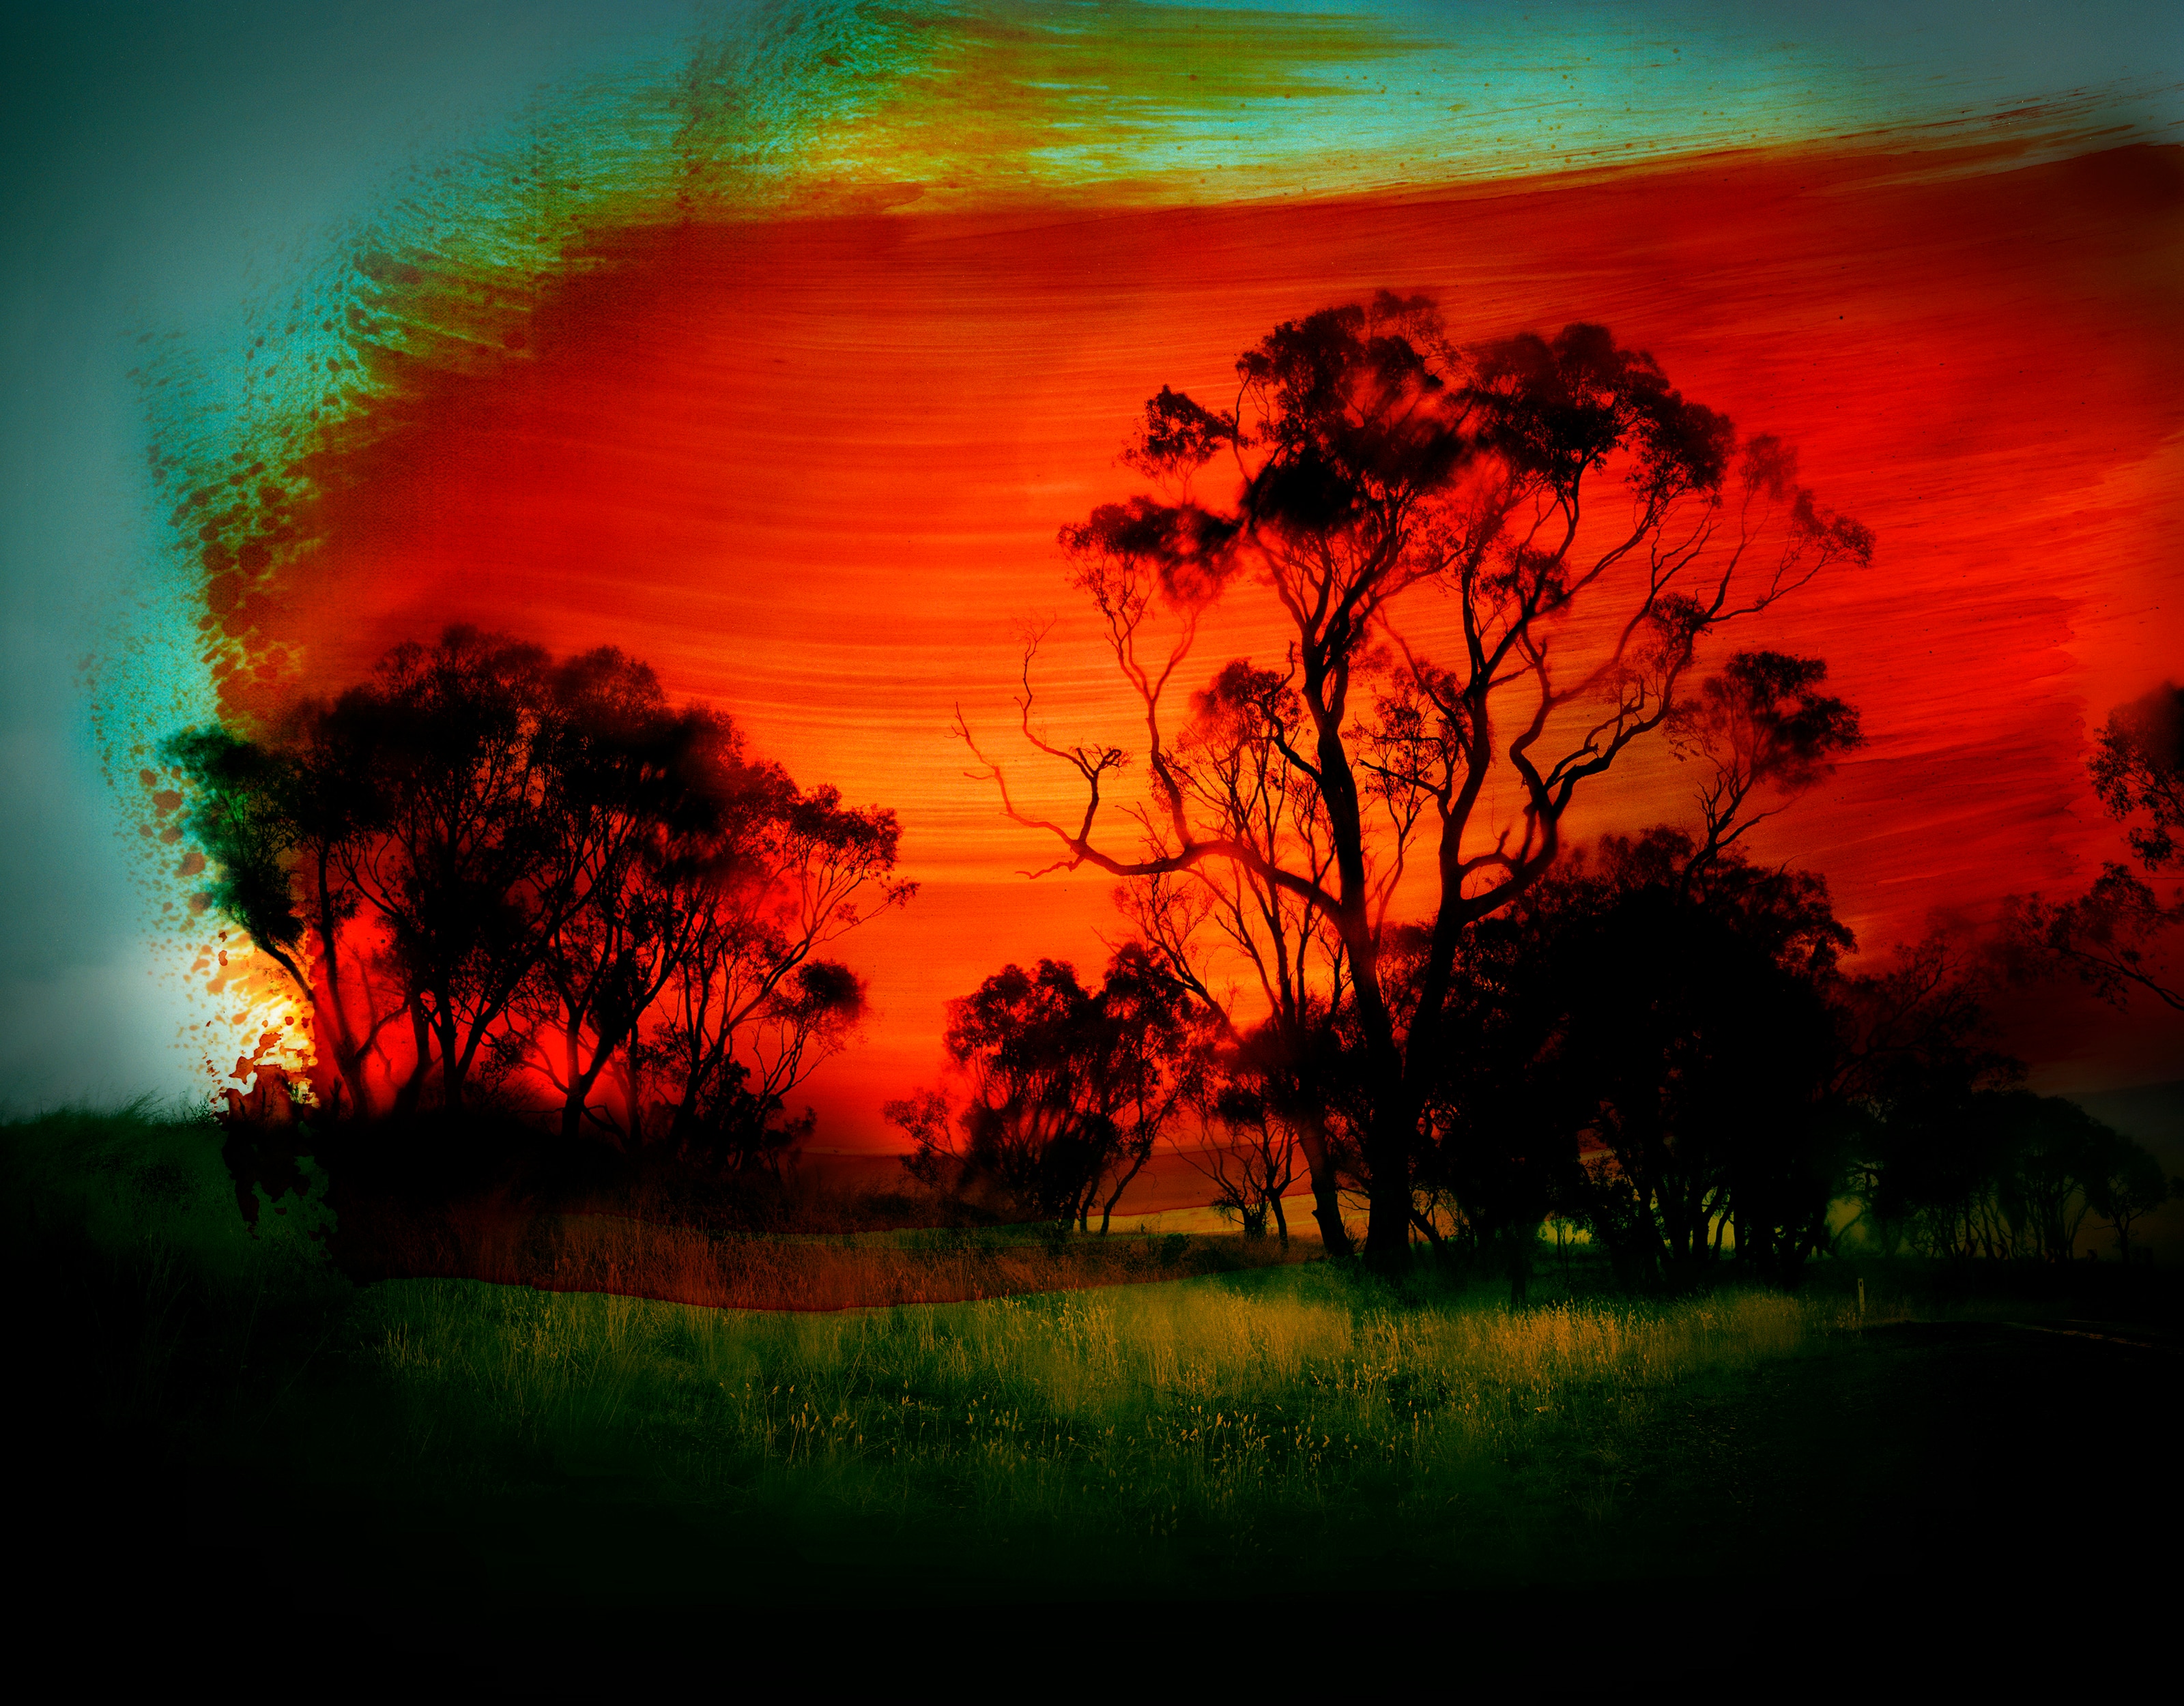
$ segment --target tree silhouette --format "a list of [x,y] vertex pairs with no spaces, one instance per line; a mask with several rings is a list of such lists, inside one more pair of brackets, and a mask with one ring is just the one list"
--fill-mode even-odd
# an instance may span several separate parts
[[1703,757],[1713,772],[1698,794],[1706,835],[1690,866],[1701,869],[1759,823],[1781,809],[1752,810],[1754,796],[1768,789],[1786,798],[1802,793],[1829,776],[1836,757],[1863,744],[1858,714],[1844,701],[1817,692],[1828,673],[1824,661],[1768,651],[1741,652],[1672,714],[1667,728],[1680,757]]
[[535,1066],[563,1098],[562,1134],[574,1139],[588,1118],[612,1128],[611,1115],[591,1103],[592,1091],[615,1061],[625,1060],[642,1021],[695,951],[717,890],[743,881],[751,846],[781,796],[783,780],[773,768],[747,764],[740,736],[726,718],[699,707],[672,711],[650,670],[609,648],[570,660],[554,673],[549,831],[578,900],[543,946],[534,975],[518,993],[501,1057]]
[[[1884,1229],[1926,1254],[1993,1259],[2033,1256],[2054,1264],[2072,1260],[2081,1222],[2097,1206],[2105,1172],[2123,1142],[2116,1133],[2064,1098],[2039,1096],[2023,1089],[1987,1087],[1892,1107],[1882,1131],[1884,1159],[1877,1181]],[[1936,1075],[1939,1089],[1949,1083],[1945,1071]]]
[[2119,1135],[2074,1103],[2060,1097],[2041,1097],[2022,1090],[2003,1094],[1992,1105],[2004,1134],[2005,1164],[1994,1183],[2003,1213],[2025,1245],[2049,1262],[2067,1262],[2075,1257],[2075,1239],[2109,1160],[2120,1142]]
[[2116,1238],[2119,1259],[2127,1263],[2131,1260],[2131,1236],[2134,1225],[2174,1196],[2184,1195],[2184,1181],[2164,1175],[2157,1158],[2138,1143],[2118,1135],[2089,1170],[2086,1188],[2092,1211],[2108,1222]]
[[[1295,742],[1303,714],[1301,697],[1279,676],[1235,660],[1190,699],[1190,714],[1170,757],[1171,771],[1198,813],[1256,853],[1255,861],[1210,861],[1117,887],[1117,902],[1145,943],[1214,1015],[1228,1041],[1236,1093],[1222,1120],[1243,1147],[1216,1154],[1217,1183],[1225,1192],[1234,1180],[1244,1202],[1262,1199],[1262,1188],[1279,1175],[1286,1189],[1290,1142],[1303,1149],[1323,1242],[1331,1253],[1348,1254],[1351,1244],[1342,1218],[1335,1149],[1324,1111],[1329,1091],[1319,1071],[1332,1053],[1332,1020],[1346,982],[1343,944],[1326,915],[1262,873],[1286,866],[1323,885],[1332,872],[1334,848],[1320,795],[1283,755]],[[1259,1025],[1239,1027],[1237,992],[1217,986],[1211,964],[1219,957],[1241,961],[1267,1016]]]
[[776,1154],[795,1133],[772,1122],[787,1096],[819,1063],[844,1045],[867,1008],[864,984],[846,965],[820,955],[821,949],[914,897],[916,886],[894,877],[900,832],[891,811],[846,808],[831,786],[801,792],[778,770],[772,772],[766,809],[743,836],[727,881],[706,882],[691,903],[688,946],[667,977],[656,1020],[636,1059],[661,1088],[666,1141],[680,1150],[702,1150],[734,1166]]
[[969,1084],[968,1104],[952,1118],[945,1093],[927,1092],[888,1104],[887,1114],[917,1146],[905,1164],[915,1177],[963,1188],[995,1189],[1020,1212],[1089,1229],[1091,1210],[1099,1208],[1103,1234],[1122,1194],[1145,1163],[1170,1121],[1201,1087],[1212,1020],[1201,1006],[1138,944],[1128,944],[1114,953],[1101,986],[1088,989],[1067,964],[1042,959],[1031,971],[1011,964],[986,980],[975,993],[950,1003],[945,1047]]
[[[1429,300],[1383,295],[1369,304],[1329,308],[1280,326],[1239,359],[1236,408],[1217,412],[1168,389],[1154,397],[1127,458],[1162,493],[1101,506],[1060,539],[1142,711],[1148,800],[1136,819],[1143,845],[1124,849],[1100,813],[1130,753],[1106,742],[1067,743],[1038,727],[1028,645],[1017,709],[1023,737],[1076,778],[1084,802],[1067,822],[1042,814],[960,721],[1011,818],[1060,843],[1061,864],[1139,880],[1227,864],[1301,903],[1339,939],[1371,1103],[1362,1148],[1371,1185],[1368,1252],[1382,1263],[1401,1259],[1412,1231],[1411,1165],[1462,932],[1537,882],[1561,852],[1563,820],[1580,787],[1669,719],[1699,640],[1726,621],[1763,608],[1835,564],[1869,560],[1870,535],[1822,509],[1796,481],[1794,455],[1772,437],[1739,442],[1726,419],[1674,392],[1655,362],[1593,325],[1463,347],[1451,341]],[[1162,722],[1165,696],[1213,601],[1245,581],[1263,589],[1292,636],[1275,678],[1304,712],[1294,731],[1264,714],[1265,739],[1316,801],[1332,858],[1329,870],[1266,852],[1195,793]],[[1415,844],[1421,854],[1430,917],[1407,1025],[1399,1029],[1380,963],[1388,911]],[[1224,451],[1234,465],[1233,500],[1217,507],[1198,502],[1193,483]],[[1412,612],[1404,595],[1429,589],[1441,596]]]
[[[666,1091],[671,1135],[681,1147],[771,1153],[804,1129],[772,1121],[785,1093],[846,1036],[866,1001],[855,974],[814,951],[915,892],[893,875],[900,835],[891,813],[844,808],[834,789],[800,790],[778,766],[751,760],[729,720],[701,707],[671,708],[649,669],[608,647],[556,664],[537,647],[457,626],[432,647],[404,644],[332,703],[306,702],[257,742],[217,728],[177,735],[164,749],[194,785],[187,824],[215,866],[210,898],[287,968],[312,1005],[314,1035],[333,1057],[351,1113],[378,1111],[373,1067],[397,1075],[382,1034],[406,1015],[415,1050],[394,1087],[394,1110],[414,1109],[430,1084],[448,1109],[460,1109],[475,1077],[550,1086],[568,1138],[591,1124],[627,1141],[644,1136],[644,1073]],[[597,1092],[618,1070],[623,1119]]]
[[[1311,1131],[1318,1162],[1335,1189],[1323,1111],[1313,1092],[1301,1086],[1295,1039],[1273,1020],[1232,1041],[1224,1055],[1212,1064],[1201,1098],[1212,1125],[1226,1135],[1195,1150],[1177,1142],[1178,1153],[1209,1179],[1216,1192],[1213,1206],[1237,1215],[1246,1240],[1263,1239],[1271,1218],[1279,1243],[1286,1249],[1290,1236],[1284,1198],[1295,1180],[1301,1131]],[[1339,1237],[1327,1237],[1328,1209],[1316,1201],[1316,1214],[1321,1218],[1323,1242],[1340,1250],[1349,1247],[1339,1218],[1339,1197],[1334,1202],[1334,1230]]]
[[1808,1255],[1825,1244],[1826,1211],[1842,1180],[1845,1132],[1830,1098],[1838,1042],[1832,996],[1840,952],[1852,944],[1817,875],[1751,866],[1734,847],[1704,847],[1664,826],[1637,838],[1606,837],[1596,860],[1579,857],[1466,934],[1451,979],[1446,1046],[1429,1100],[1417,1176],[1432,1207],[1479,1254],[1492,1254],[1522,1299],[1539,1226],[1549,1213],[1590,1225],[1628,1284],[1690,1283],[1715,1259],[1732,1227],[1738,1261],[1770,1281],[1795,1285]]
[[1937,928],[1916,944],[1899,945],[1886,968],[1847,980],[1841,992],[1841,1037],[1834,1089],[1855,1117],[1851,1181],[1863,1217],[1888,1254],[1907,1241],[1925,1250],[1970,1251],[2008,1231],[1994,1214],[1990,1185],[2002,1163],[2002,1135],[1990,1111],[1993,1096],[2022,1079],[2025,1066],[1998,1047],[1983,998],[1987,983],[1981,964],[1951,932]]
[[558,732],[546,654],[538,647],[466,628],[451,628],[435,647],[404,644],[382,660],[371,683],[343,694],[328,714],[337,746],[357,755],[374,809],[368,833],[351,841],[347,879],[387,929],[414,1013],[431,1036],[443,1104],[460,1109],[482,1049],[553,941],[582,904],[586,841],[558,833],[553,753]]
[[[2037,894],[2005,901],[2003,951],[2020,978],[2072,975],[2104,999],[2121,1006],[2134,989],[2146,991],[2173,1010],[2184,1012],[2184,986],[2164,965],[2162,944],[2184,920],[2184,889],[2166,905],[2146,881],[2121,863],[2110,861],[2084,894],[2061,903],[2047,903]],[[2087,767],[2096,797],[2111,817],[2127,824],[2126,842],[2148,875],[2164,872],[2181,858],[2176,837],[2184,829],[2184,690],[2167,683],[2110,714]]]

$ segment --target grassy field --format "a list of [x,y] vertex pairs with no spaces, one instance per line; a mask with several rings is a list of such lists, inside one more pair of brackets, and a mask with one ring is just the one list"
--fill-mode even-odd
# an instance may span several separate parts
[[450,1602],[919,1604],[1559,1587],[1799,1570],[1818,1559],[1886,1555],[1890,1533],[1995,1508],[1994,1466],[1969,1470],[1960,1409],[1983,1392],[1986,1450],[2017,1436],[1991,1412],[2023,1408],[2027,1439],[2054,1441],[2046,1409],[2091,1381],[2102,1408],[2167,1403],[2175,1360],[2146,1351],[2111,1367],[2098,1343],[1983,1325],[2066,1314],[2068,1300],[1909,1298],[1872,1270],[1861,1316],[1852,1273],[1823,1272],[1797,1297],[1739,1288],[1673,1302],[1591,1295],[1581,1268],[1551,1301],[1512,1314],[1497,1284],[1471,1287],[1428,1271],[1394,1286],[1326,1261],[956,1303],[782,1314],[435,1278],[350,1284],[289,1214],[243,1229],[209,1129],[139,1116],[53,1118],[7,1131],[14,1285],[51,1464],[91,1532],[129,1529],[230,1560],[229,1569],[421,1608]]

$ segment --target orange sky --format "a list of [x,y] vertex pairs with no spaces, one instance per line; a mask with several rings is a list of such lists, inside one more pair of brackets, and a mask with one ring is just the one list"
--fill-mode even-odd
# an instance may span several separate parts
[[[957,699],[1003,752],[1018,628],[1027,616],[1061,615],[1045,664],[1056,732],[1128,734],[1053,546],[1056,525],[1133,485],[1112,457],[1145,397],[1165,382],[1226,399],[1235,355],[1279,320],[1383,286],[1433,292],[1465,336],[1596,319],[1654,354],[1685,392],[1801,447],[1806,481],[1880,536],[1875,568],[1810,590],[1730,641],[1819,653],[1872,738],[1829,787],[1757,836],[1761,856],[1820,868],[1869,948],[1914,935],[1936,906],[1977,915],[2010,890],[2065,888],[2118,845],[2082,786],[2088,722],[2184,666],[2184,149],[2140,147],[2014,169],[1994,154],[1747,153],[1640,173],[1384,198],[1180,210],[878,217],[599,233],[599,261],[534,306],[520,347],[461,375],[413,373],[304,525],[314,543],[227,621],[258,649],[291,644],[315,683],[354,680],[389,645],[465,620],[571,649],[611,642],[655,664],[671,692],[714,700],[799,776],[899,810],[918,901],[853,944],[879,1012],[864,1042],[811,1083],[826,1145],[883,1142],[877,1104],[936,1075],[942,1004],[1013,957],[1102,958],[1094,930],[1114,926],[1106,879],[1016,876],[1051,853],[1002,820],[947,730]],[[2173,1075],[2173,1036],[2065,1000],[2020,1037],[2060,1087]],[[1645,823],[1681,809],[1675,766],[1658,753],[1599,790],[1581,829]],[[1197,675],[1279,639],[1245,588],[1202,642]]]

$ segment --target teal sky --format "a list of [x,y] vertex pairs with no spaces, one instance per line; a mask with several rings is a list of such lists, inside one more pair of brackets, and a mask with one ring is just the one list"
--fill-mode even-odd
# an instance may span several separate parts
[[[1305,193],[1553,169],[1691,149],[1811,141],[1871,130],[1962,135],[2018,108],[2042,111],[2007,122],[2063,148],[2184,135],[2184,10],[2171,3],[1407,5],[931,7],[922,33],[838,6],[726,9],[641,3],[453,3],[330,6],[87,5],[11,10],[0,48],[0,880],[14,903],[15,944],[0,977],[0,1105],[192,1090],[194,1060],[176,1042],[194,1010],[175,968],[153,950],[151,890],[136,832],[101,775],[100,742],[158,734],[203,709],[183,567],[144,471],[159,411],[195,410],[209,447],[282,402],[243,389],[242,353],[366,232],[455,245],[448,222],[499,217],[508,163],[551,142],[601,184],[640,177],[674,125],[659,98],[699,40],[738,42],[762,14],[779,36],[826,37],[833,70],[771,87],[775,103],[746,127],[784,142],[745,164],[784,193],[916,180],[926,206],[1033,192],[1197,198]],[[582,219],[582,196],[549,218]]]

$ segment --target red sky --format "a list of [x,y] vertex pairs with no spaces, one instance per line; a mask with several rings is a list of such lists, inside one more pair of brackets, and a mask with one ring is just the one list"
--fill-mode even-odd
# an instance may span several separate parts
[[[307,525],[316,543],[232,620],[298,652],[315,684],[354,680],[389,645],[465,620],[571,650],[611,642],[655,664],[671,693],[712,699],[798,776],[899,810],[918,901],[853,944],[879,1012],[863,1044],[812,1081],[825,1144],[879,1144],[878,1102],[936,1075],[942,1005],[1007,960],[1053,953],[1095,970],[1115,924],[1106,879],[1016,876],[1051,853],[1004,820],[947,731],[956,701],[1004,753],[1018,629],[1026,617],[1060,615],[1045,664],[1056,732],[1128,736],[1053,545],[1057,525],[1133,486],[1112,457],[1145,398],[1164,382],[1225,400],[1236,354],[1281,320],[1384,286],[1433,292],[1462,336],[1594,320],[1653,353],[1685,392],[1801,447],[1805,480],[1879,535],[1875,568],[1814,587],[1731,641],[1818,653],[1864,716],[1870,747],[1758,837],[1760,855],[1820,869],[1868,948],[1915,935],[1936,907],[1979,917],[2009,891],[2067,888],[2120,844],[2083,786],[2089,725],[2184,664],[2184,149],[2137,147],[2016,169],[1992,153],[1744,153],[1643,173],[1384,198],[1180,210],[874,217],[599,234],[599,260],[536,306],[521,347],[464,375],[416,375]],[[2018,1040],[2058,1088],[2175,1075],[2176,1035],[2066,1000],[2025,1015]],[[1682,809],[1676,767],[1658,753],[1599,790],[1583,827],[1635,826]],[[1277,631],[1245,587],[1201,643],[1199,676],[1244,651],[1278,656]]]

